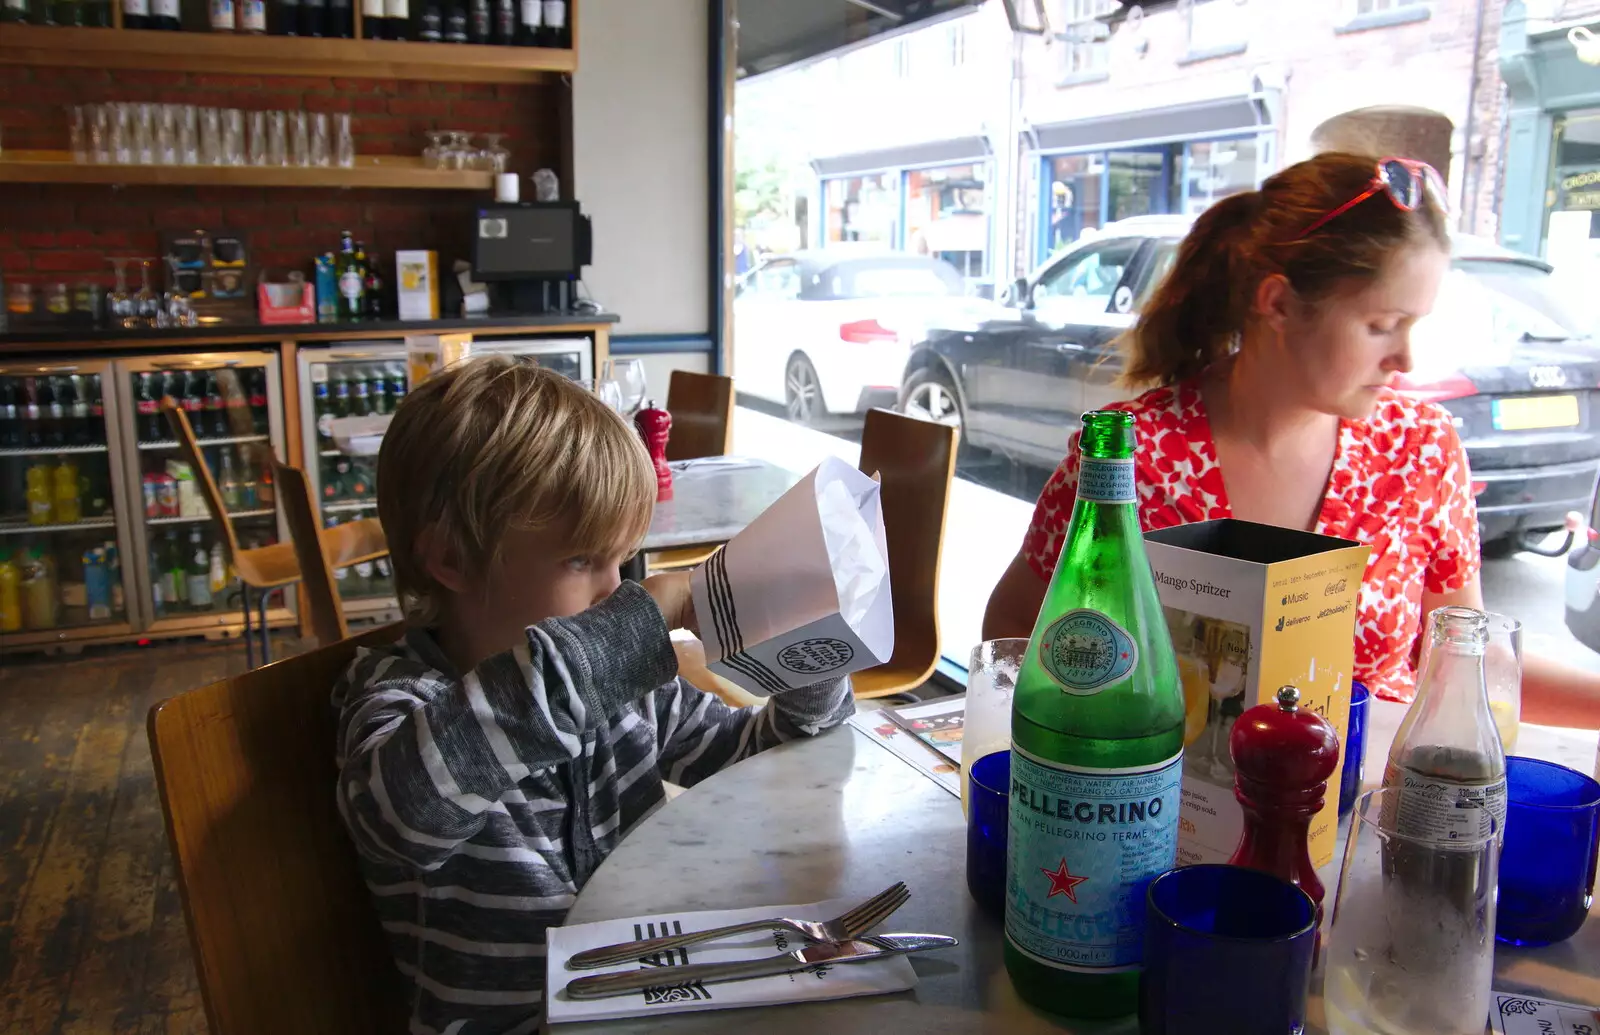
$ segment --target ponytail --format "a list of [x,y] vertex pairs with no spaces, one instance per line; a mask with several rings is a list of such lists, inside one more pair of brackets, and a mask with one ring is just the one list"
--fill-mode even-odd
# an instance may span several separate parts
[[1124,355],[1123,383],[1130,387],[1165,386],[1193,378],[1237,347],[1250,320],[1256,287],[1266,276],[1283,275],[1301,300],[1316,304],[1349,280],[1374,280],[1397,249],[1424,242],[1449,251],[1444,215],[1430,199],[1409,212],[1383,199],[1356,205],[1310,235],[1304,229],[1367,189],[1378,165],[1375,158],[1331,151],[1282,170],[1265,181],[1260,190],[1233,194],[1202,212],[1180,245],[1173,266],[1145,306],[1135,326],[1120,339]]
[[1235,337],[1244,324],[1249,300],[1239,288],[1244,271],[1237,259],[1238,246],[1257,213],[1262,195],[1256,191],[1236,193],[1211,206],[1199,217],[1179,247],[1174,265],[1142,311],[1136,326],[1124,337],[1125,356],[1123,382],[1131,387],[1172,384],[1193,377],[1231,350]]

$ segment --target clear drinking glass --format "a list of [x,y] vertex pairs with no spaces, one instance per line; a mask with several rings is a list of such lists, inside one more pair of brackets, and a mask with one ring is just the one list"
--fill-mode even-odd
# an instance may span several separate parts
[[310,121],[306,112],[297,111],[292,113],[291,124],[290,151],[292,164],[301,167],[311,166]]
[[269,137],[267,165],[280,167],[289,165],[287,127],[287,111],[276,110],[269,113]]
[[109,164],[113,161],[111,120],[112,112],[109,105],[102,104],[90,106],[89,113],[90,124],[89,135],[90,152],[94,162],[98,164]]
[[89,140],[89,119],[83,105],[76,105],[68,108],[70,148],[74,162],[79,163],[87,163],[91,159]]
[[331,151],[328,114],[319,112],[311,116],[310,160],[312,165],[323,167],[331,165]]
[[198,109],[194,104],[180,106],[178,117],[178,156],[181,164],[188,165],[200,164],[199,127]]
[[459,170],[468,168],[471,154],[470,134],[463,131],[451,131],[449,144],[446,153],[446,166],[451,169]]
[[1519,620],[1511,616],[1489,613],[1488,618],[1488,642],[1485,653],[1485,676],[1490,710],[1506,753],[1511,754],[1515,751],[1520,727],[1523,625]]
[[224,162],[229,165],[240,166],[245,164],[244,118],[242,110],[234,108],[224,111],[222,117]]
[[334,116],[335,136],[334,161],[340,168],[352,168],[355,163],[355,146],[353,138],[352,119],[349,113],[341,113]]
[[593,383],[593,390],[599,399],[610,408],[619,413],[623,413],[623,396],[621,386],[615,380],[599,379]]
[[161,165],[176,165],[179,161],[179,133],[178,129],[181,107],[173,104],[161,104],[156,107],[156,160]]
[[621,387],[623,398],[623,412],[630,415],[636,412],[643,404],[648,390],[644,365],[642,359],[616,359],[610,361],[610,379],[615,380]]
[[134,156],[133,145],[132,118],[129,105],[124,103],[114,103],[108,106],[112,109],[111,118],[111,148],[113,160],[116,164],[131,164]]
[[149,327],[157,326],[161,307],[161,300],[152,287],[150,274],[152,263],[150,259],[140,259],[141,285],[133,300],[138,326]]
[[155,164],[156,155],[154,105],[147,103],[140,103],[133,106],[133,140],[136,159],[139,164],[148,165]]
[[106,295],[106,310],[109,322],[114,325],[125,328],[136,326],[136,316],[132,297],[127,290],[126,269],[127,258],[110,258],[108,261],[113,265],[115,281],[113,289]]
[[[1499,830],[1491,812],[1484,823],[1466,825],[1487,832],[1445,841],[1405,835],[1384,822],[1386,798],[1398,792],[1384,788],[1362,796],[1355,810],[1344,858],[1326,951],[1324,1002],[1329,1035],[1364,1035],[1376,1031],[1400,1035],[1483,1035],[1489,1010],[1493,972]],[[1390,815],[1398,810],[1388,802]]]
[[267,129],[268,113],[264,111],[251,111],[248,118],[248,163],[253,166],[263,166],[268,164],[268,149]]
[[423,151],[422,156],[425,167],[432,169],[440,169],[445,167],[444,156],[446,149],[446,138],[448,134],[442,131],[430,131],[426,134],[429,139],[430,143]]
[[486,138],[486,146],[482,152],[486,157],[486,169],[498,174],[507,172],[510,152],[503,144],[505,133],[487,133]]
[[1016,680],[1029,643],[1028,638],[1007,638],[982,642],[975,646],[970,654],[961,749],[961,785],[963,810],[968,810],[970,774],[973,766],[979,759],[996,752],[1008,751],[1011,746],[1011,714]]
[[200,110],[200,165],[221,166],[224,162],[224,154],[220,113],[218,109],[208,107]]

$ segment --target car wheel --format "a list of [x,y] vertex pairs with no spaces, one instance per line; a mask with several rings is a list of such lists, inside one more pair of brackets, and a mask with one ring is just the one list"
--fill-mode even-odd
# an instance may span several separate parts
[[785,372],[785,402],[786,414],[791,421],[806,425],[813,425],[826,411],[818,376],[813,365],[805,355],[797,353],[789,359]]
[[954,427],[958,434],[958,452],[961,462],[976,460],[987,454],[969,446],[960,399],[952,380],[942,367],[932,366],[918,369],[907,379],[902,389],[902,400],[898,409],[906,415]]

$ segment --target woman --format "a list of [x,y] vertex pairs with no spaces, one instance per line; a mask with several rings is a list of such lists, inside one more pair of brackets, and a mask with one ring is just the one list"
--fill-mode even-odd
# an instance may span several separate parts
[[[1438,174],[1421,163],[1330,152],[1283,170],[1254,191],[1233,195],[1201,214],[1180,247],[1174,265],[1126,340],[1126,384],[1156,387],[1118,408],[1134,413],[1138,438],[1136,470],[1141,520],[1146,529],[1225,517],[1303,529],[1363,542],[1371,547],[1356,619],[1355,675],[1381,697],[1406,702],[1414,696],[1413,650],[1424,614],[1447,603],[1482,608],[1477,521],[1465,454],[1446,411],[1399,395],[1389,385],[1412,368],[1409,333],[1430,310],[1450,259]],[[1029,635],[1058,556],[1076,496],[1077,441],[1042,493],[1023,546],[990,597],[984,625],[985,637]],[[1525,655],[1524,720],[1600,727],[1600,679]]]

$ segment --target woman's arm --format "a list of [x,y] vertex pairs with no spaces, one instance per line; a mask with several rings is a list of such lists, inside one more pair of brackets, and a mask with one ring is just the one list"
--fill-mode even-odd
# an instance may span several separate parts
[[1020,550],[999,580],[990,596],[983,621],[982,634],[986,640],[1010,637],[1027,637],[1031,635],[1048,586],[1046,580],[1039,578]]
[[[1600,676],[1524,651],[1521,719],[1536,724],[1600,730]],[[1475,573],[1468,583],[1457,590],[1444,594],[1423,593],[1422,612],[1424,616],[1439,606],[1456,605],[1484,609],[1480,578]]]

